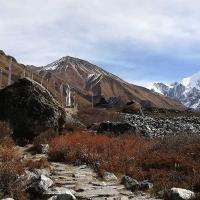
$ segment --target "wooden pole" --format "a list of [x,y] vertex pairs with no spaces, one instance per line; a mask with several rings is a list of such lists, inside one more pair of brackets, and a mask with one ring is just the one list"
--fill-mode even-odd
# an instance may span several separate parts
[[23,76],[25,79],[26,75],[26,67],[24,66]]
[[3,77],[2,72],[2,67],[0,70],[0,89],[2,89],[3,88],[2,83],[3,78],[2,75]]
[[94,107],[94,100],[93,89],[93,85],[91,85],[91,91],[92,95],[91,93],[92,97],[92,110]]
[[63,84],[61,82],[60,89],[61,99],[61,103],[63,106]]
[[12,73],[12,57],[10,60],[9,66],[9,70],[8,81],[8,85],[12,84],[11,83]]

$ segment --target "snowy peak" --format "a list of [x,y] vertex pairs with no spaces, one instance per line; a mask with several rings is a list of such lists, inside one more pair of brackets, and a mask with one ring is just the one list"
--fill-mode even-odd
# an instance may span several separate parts
[[200,72],[199,72],[197,73],[196,73],[193,75],[189,77],[183,79],[181,82],[185,87],[190,88],[195,88],[200,89]]
[[180,82],[176,82],[170,85],[169,85],[162,83],[154,83],[151,87],[150,89],[155,92],[161,94],[179,101],[185,105],[186,107],[194,109],[200,111],[200,72],[197,73],[189,77],[182,79]]
[[80,70],[85,73],[90,74],[96,74],[109,75],[111,74],[107,72],[99,67],[96,66],[84,60],[81,60],[81,59],[68,56],[66,56],[44,67],[43,66],[43,70],[58,71],[65,70],[65,72],[68,68],[72,68],[77,71],[78,70]]

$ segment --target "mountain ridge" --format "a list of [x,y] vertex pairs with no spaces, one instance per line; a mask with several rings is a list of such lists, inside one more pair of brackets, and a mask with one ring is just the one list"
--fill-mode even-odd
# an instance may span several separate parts
[[[140,103],[145,107],[153,107],[178,110],[185,110],[184,106],[178,102],[169,98],[165,97],[155,94],[151,91],[143,87],[134,85],[127,82],[118,77],[111,73],[87,61],[80,59],[68,56],[66,56],[51,63],[45,66],[35,67],[37,66],[20,64],[16,62],[16,59],[13,59],[12,66],[12,82],[13,82],[20,78],[26,76],[32,78],[46,87],[48,87],[53,96],[60,100],[64,103],[65,99],[61,99],[60,91],[61,83],[63,86],[64,95],[65,95],[65,91],[68,86],[76,93],[79,104],[80,107],[91,106],[92,98],[92,94],[96,104],[103,97],[107,98],[112,97],[117,99],[124,104],[132,100],[136,101]],[[8,72],[8,68],[10,60],[10,56],[7,56],[3,51],[0,55],[0,66],[5,72],[3,70],[3,87],[7,86]]]
[[40,73],[44,74],[47,73],[51,78],[51,75],[55,75],[62,79],[66,80],[70,86],[77,89],[82,92],[86,95],[91,95],[91,92],[93,92],[94,96],[117,97],[121,97],[124,103],[125,103],[131,100],[134,100],[140,103],[144,106],[158,107],[162,108],[173,109],[179,109],[183,110],[185,108],[176,101],[172,100],[168,98],[161,97],[160,95],[154,94],[149,90],[143,87],[134,85],[129,83],[115,75],[107,71],[102,68],[87,61],[69,56],[66,56],[38,69]]
[[179,101],[187,107],[195,110],[200,111],[200,71],[188,77],[184,78],[178,82],[176,82],[172,84],[167,84],[159,82],[160,83],[155,83],[148,89],[150,89],[155,92],[161,94]]

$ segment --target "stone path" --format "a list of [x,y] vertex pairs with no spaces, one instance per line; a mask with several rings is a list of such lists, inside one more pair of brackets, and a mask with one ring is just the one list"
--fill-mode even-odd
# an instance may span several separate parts
[[[52,170],[48,177],[53,181],[53,185],[50,189],[49,194],[54,194],[55,190],[60,192],[68,190],[79,200],[137,200],[142,200],[146,199],[153,200],[147,194],[141,193],[135,194],[130,191],[126,190],[124,186],[120,184],[120,180],[110,180],[106,181],[98,178],[96,173],[89,167],[85,165],[79,166],[75,166],[63,163],[51,162],[51,166]],[[34,160],[46,156],[42,154],[31,155],[27,153],[23,148],[19,149],[26,158],[26,159],[30,159]],[[49,195],[47,199],[51,197]]]

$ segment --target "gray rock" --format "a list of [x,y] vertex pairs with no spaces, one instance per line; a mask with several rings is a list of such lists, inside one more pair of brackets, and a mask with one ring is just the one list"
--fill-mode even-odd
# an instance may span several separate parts
[[107,181],[116,181],[118,178],[114,175],[116,174],[112,173],[106,171],[105,173],[104,171],[103,178]]
[[139,182],[139,190],[145,191],[153,188],[153,184],[146,180],[145,181]]
[[138,181],[128,176],[123,176],[121,182],[126,188],[127,189],[133,191],[135,191],[139,189],[140,185]]
[[48,169],[34,169],[33,171],[37,176],[44,175],[48,177],[50,174],[50,170]]
[[180,188],[171,188],[171,189],[167,195],[170,200],[185,200],[194,199],[195,197],[195,193],[189,190],[184,189]]
[[49,144],[40,144],[39,146],[38,144],[37,150],[38,148],[38,153],[45,154],[47,154],[49,150]]
[[94,130],[95,130],[100,133],[111,132],[109,133],[121,134],[131,132],[135,132],[136,128],[129,123],[127,122],[114,122],[106,121],[108,122],[104,122],[97,124],[96,124],[91,128]]
[[32,184],[28,186],[27,190],[28,188],[28,192],[29,191],[33,193],[37,193],[41,194],[47,191],[49,188],[50,187],[53,185],[53,181],[51,179],[44,175],[39,176],[36,180],[34,180]]
[[54,196],[48,199],[49,200],[75,200],[76,198],[75,197],[70,195],[71,194],[59,194],[61,195]]
[[0,199],[3,200],[15,200],[12,198],[3,198],[5,199]]
[[52,200],[56,199],[57,200],[64,200],[64,199],[68,200],[72,200],[76,199],[76,198],[73,193],[75,193],[75,192],[64,187],[54,187],[52,188],[51,188],[44,193],[44,195],[51,196],[53,195]]
[[89,190],[82,192],[77,193],[74,195],[78,198],[86,199],[90,199],[94,197],[107,197],[118,196],[119,194],[119,193],[116,189],[104,188],[103,189],[99,189]]
[[66,121],[66,114],[64,110],[53,97],[48,90],[36,82],[28,78],[20,79],[13,84],[1,90],[0,91],[0,120],[9,121],[13,130],[13,137],[18,140],[32,140],[35,136],[39,135],[42,131],[49,130],[49,128],[53,128],[55,133],[59,131],[64,125]]
[[38,179],[38,175],[28,170],[25,170],[24,174],[19,178],[23,181],[24,186],[25,185],[29,185],[34,181],[37,179]]

